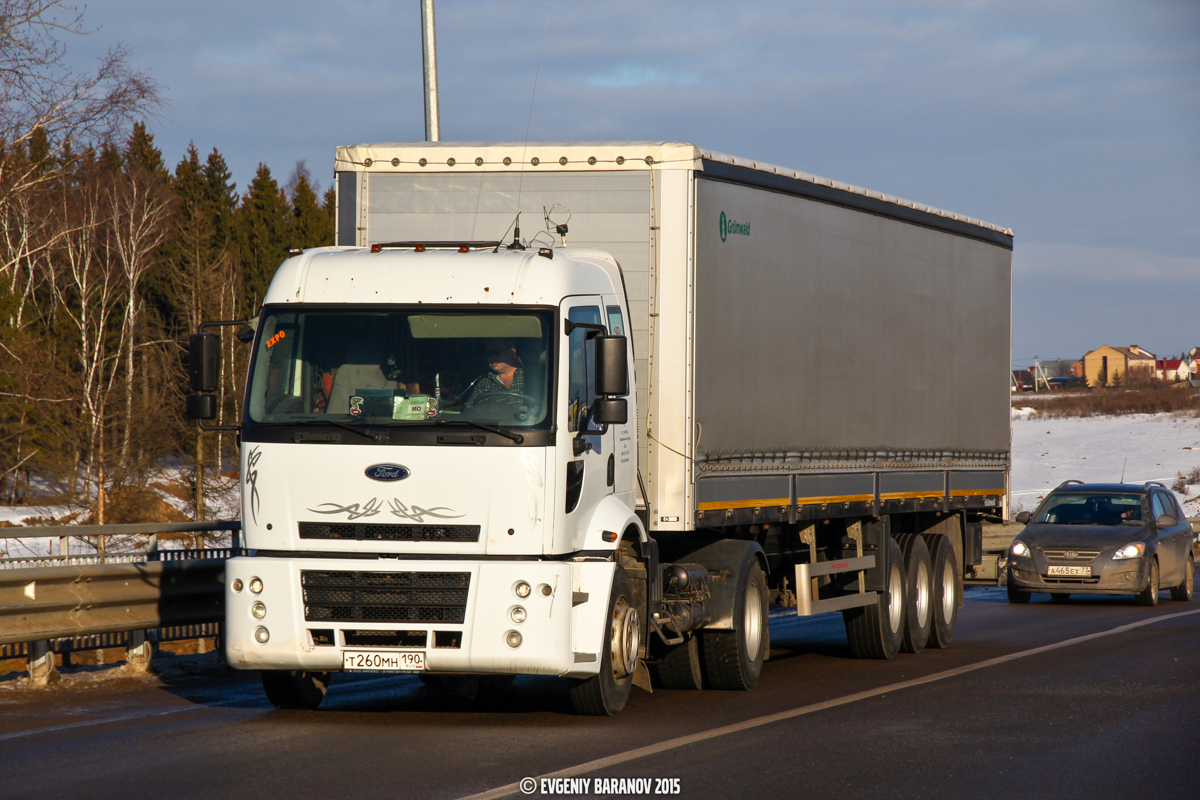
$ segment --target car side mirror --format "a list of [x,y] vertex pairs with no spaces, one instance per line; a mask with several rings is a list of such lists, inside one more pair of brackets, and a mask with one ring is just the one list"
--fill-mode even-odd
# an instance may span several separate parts
[[1015,522],[1022,524],[1027,524],[1031,518],[1030,512],[1026,511],[1021,511],[1015,518]]
[[1178,522],[1176,518],[1168,514],[1161,514],[1156,520],[1156,525],[1159,529],[1164,528],[1174,527]]

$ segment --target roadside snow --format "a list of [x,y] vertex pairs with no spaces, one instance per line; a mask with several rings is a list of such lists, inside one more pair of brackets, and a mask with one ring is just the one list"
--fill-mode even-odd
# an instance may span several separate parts
[[[1019,408],[1012,411],[1012,511],[1033,510],[1047,492],[1069,478],[1089,482],[1118,482],[1123,474],[1126,483],[1158,481],[1170,486],[1181,472],[1185,475],[1200,465],[1200,418],[1166,413],[1082,418],[1040,418],[1032,416],[1032,409]],[[1184,493],[1176,493],[1189,515],[1200,514],[1200,486],[1187,486]]]

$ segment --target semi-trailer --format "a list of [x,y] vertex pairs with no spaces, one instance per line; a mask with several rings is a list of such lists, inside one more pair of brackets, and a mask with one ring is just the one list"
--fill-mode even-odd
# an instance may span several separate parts
[[[225,648],[231,666],[261,671],[268,698],[279,707],[316,707],[336,670],[419,672],[428,683],[486,675],[563,675],[578,713],[617,714],[634,685],[751,690],[769,653],[768,603],[795,606],[798,614],[843,613],[850,652],[873,659],[950,645],[962,599],[963,574],[981,559],[981,522],[1003,516],[1009,473],[1011,231],[979,220],[811,175],[673,142],[363,144],[336,150],[336,246],[298,252],[279,267],[257,317],[240,433],[243,537],[252,554],[227,562]],[[203,331],[192,339],[192,418],[211,418],[217,336]]]

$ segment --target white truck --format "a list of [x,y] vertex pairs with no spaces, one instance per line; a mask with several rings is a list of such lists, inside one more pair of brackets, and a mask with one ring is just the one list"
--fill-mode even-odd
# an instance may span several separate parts
[[[246,556],[227,565],[225,652],[235,668],[260,670],[269,699],[280,707],[316,707],[335,671],[419,672],[427,682],[483,675],[563,675],[580,714],[615,714],[633,685],[751,690],[769,652],[768,607],[772,601],[806,614],[841,611],[853,655],[878,659],[951,643],[965,573],[980,557],[981,521],[1002,514],[1008,487],[1011,230],[807,174],[671,143],[433,143],[358,145],[337,149],[337,246],[299,252],[279,267],[257,318],[240,438]],[[204,331],[193,337],[191,418],[212,419],[217,336]]]

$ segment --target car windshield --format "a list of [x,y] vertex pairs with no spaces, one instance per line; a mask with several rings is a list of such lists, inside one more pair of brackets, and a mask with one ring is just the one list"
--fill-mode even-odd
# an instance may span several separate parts
[[1055,493],[1049,496],[1039,509],[1033,521],[1037,523],[1053,524],[1114,526],[1119,525],[1142,525],[1146,517],[1144,506],[1145,499],[1142,495],[1128,494]]
[[425,425],[450,420],[492,423],[509,427],[543,427],[549,424],[549,355],[553,310],[431,310],[426,307],[403,310],[297,310],[290,308],[266,309],[260,317],[257,346],[250,376],[246,416],[255,423],[302,423],[306,421],[410,425]]

